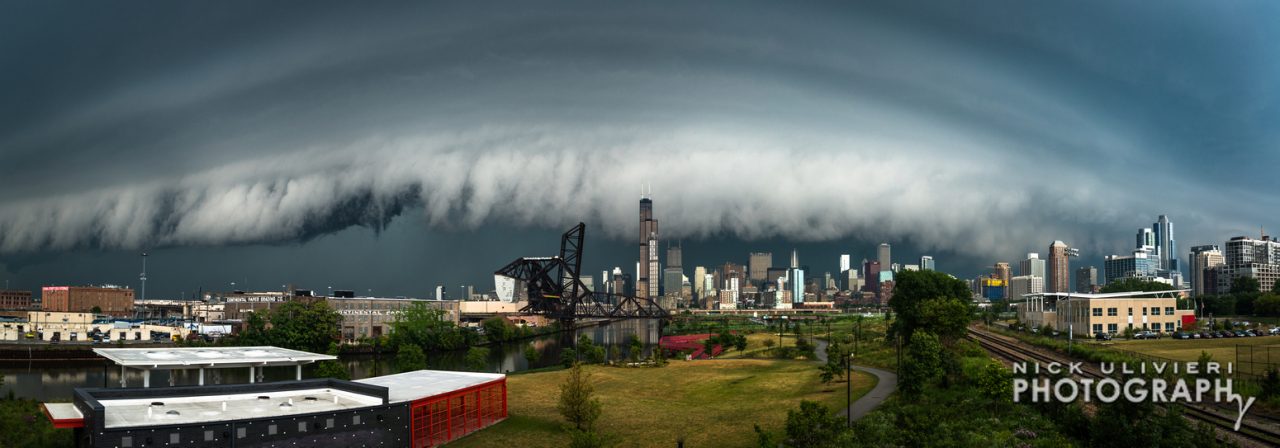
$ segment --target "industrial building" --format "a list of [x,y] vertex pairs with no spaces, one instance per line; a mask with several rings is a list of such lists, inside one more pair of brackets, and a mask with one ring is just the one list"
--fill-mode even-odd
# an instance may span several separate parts
[[42,288],[41,309],[45,311],[81,313],[94,311],[100,314],[105,314],[118,317],[127,317],[134,314],[134,293],[132,289],[108,285],[99,287],[50,286]]
[[6,290],[0,289],[0,311],[26,311],[32,309],[33,305],[32,294],[30,291],[20,290]]
[[[77,447],[124,448],[159,446],[245,447],[316,446],[423,447],[438,446],[507,418],[506,375],[477,373],[422,370],[355,381],[316,379],[229,385],[141,388],[77,388],[72,403],[44,403],[45,414],[56,428],[73,428]],[[167,351],[128,353],[132,357],[152,357],[173,365],[177,358],[196,358],[204,366],[242,367],[262,361],[260,352],[287,354],[283,348],[259,347],[242,350],[212,347],[176,354]],[[274,365],[305,363],[322,355],[295,352],[292,357],[275,357],[266,361]]]
[[1033,327],[1049,326],[1060,332],[1072,331],[1078,336],[1090,337],[1100,333],[1117,334],[1127,329],[1163,332],[1174,332],[1195,321],[1194,309],[1177,309],[1177,298],[1185,294],[1185,289],[1171,291],[1131,292],[1096,294],[1054,293],[1031,294],[1024,297],[1022,302],[1015,304],[1019,321]]

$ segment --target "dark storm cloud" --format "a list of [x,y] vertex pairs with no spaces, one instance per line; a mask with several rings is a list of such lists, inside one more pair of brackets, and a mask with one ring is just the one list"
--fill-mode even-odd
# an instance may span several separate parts
[[965,5],[894,2],[860,7],[760,4],[529,5],[279,5],[182,3],[113,5],[12,4],[0,18],[0,175],[0,253],[95,248],[118,249],[292,242],[360,225],[378,229],[411,208],[435,228],[474,228],[488,223],[557,229],[585,219],[616,239],[633,235],[639,186],[649,184],[659,201],[665,237],[781,238],[796,241],[908,239],[921,248],[978,256],[1010,256],[1059,238],[1091,251],[1115,251],[1131,231],[1162,212],[1176,217],[1182,241],[1218,241],[1264,222],[1277,204],[1265,166],[1276,163],[1277,57],[1276,5],[1123,2]]

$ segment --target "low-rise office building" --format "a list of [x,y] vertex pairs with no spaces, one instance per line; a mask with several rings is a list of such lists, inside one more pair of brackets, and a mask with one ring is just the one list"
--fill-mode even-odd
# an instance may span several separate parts
[[1127,329],[1163,332],[1180,331],[1184,325],[1195,321],[1194,310],[1177,308],[1177,298],[1186,292],[1174,291],[1132,292],[1097,294],[1049,293],[1029,295],[1024,302],[1017,304],[1017,314],[1020,321],[1028,325],[1038,327],[1047,325],[1061,332],[1071,331],[1078,336],[1090,337],[1102,333],[1121,333]]

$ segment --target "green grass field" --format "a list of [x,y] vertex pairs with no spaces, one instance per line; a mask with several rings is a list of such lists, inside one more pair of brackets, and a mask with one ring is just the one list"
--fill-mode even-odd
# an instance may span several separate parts
[[[619,438],[622,447],[643,446],[675,446],[677,438],[684,436],[686,446],[701,447],[717,446],[734,447],[755,445],[753,423],[773,432],[783,428],[788,410],[797,409],[801,400],[819,401],[835,409],[845,404],[845,383],[825,385],[820,382],[816,363],[753,359],[687,361],[673,361],[663,368],[626,368],[586,366],[604,410],[597,424],[598,429]],[[449,445],[453,447],[517,446],[526,448],[567,446],[569,441],[563,422],[555,407],[567,370],[509,376],[508,381],[508,419],[492,427],[463,438]],[[874,386],[874,377],[856,372],[853,383],[855,400]]]
[[1179,340],[1166,338],[1155,340],[1115,341],[1107,346],[1117,349],[1186,362],[1195,361],[1199,358],[1201,351],[1208,352],[1216,362],[1236,362],[1236,345],[1260,346],[1273,346],[1280,347],[1280,337],[1274,336],[1258,337],[1201,339]]

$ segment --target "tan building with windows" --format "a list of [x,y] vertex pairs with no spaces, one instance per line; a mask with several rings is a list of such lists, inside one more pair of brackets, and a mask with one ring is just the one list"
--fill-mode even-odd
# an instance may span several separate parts
[[[370,298],[366,297],[348,298],[327,297],[328,305],[342,316],[341,329],[342,341],[353,342],[361,338],[375,338],[388,335],[392,332],[392,326],[400,312],[421,303],[429,308],[443,311],[442,319],[458,323],[460,315],[460,302],[401,298]],[[510,306],[514,304],[504,302],[492,301],[492,307]]]
[[1028,325],[1039,327],[1046,324],[1061,332],[1072,331],[1078,336],[1091,337],[1099,333],[1120,334],[1130,327],[1135,331],[1147,330],[1168,333],[1181,330],[1185,316],[1194,316],[1194,310],[1177,308],[1177,299],[1187,291],[1130,292],[1101,294],[1049,293],[1029,296],[1026,301],[1017,304],[1018,319]]
[[93,311],[96,306],[99,313],[119,317],[127,317],[134,314],[134,293],[132,289],[112,286],[92,287],[49,286],[42,288],[41,310],[51,312],[86,313]]

